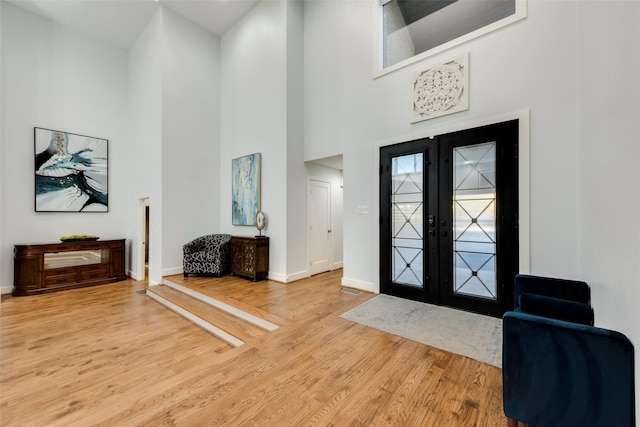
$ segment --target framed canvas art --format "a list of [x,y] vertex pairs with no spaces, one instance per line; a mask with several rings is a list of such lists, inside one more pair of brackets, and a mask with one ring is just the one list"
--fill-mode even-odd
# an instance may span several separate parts
[[256,225],[256,214],[260,210],[261,172],[261,153],[257,153],[238,158],[232,160],[232,225]]
[[104,139],[36,127],[34,131],[35,151],[35,212],[108,212],[108,140]]

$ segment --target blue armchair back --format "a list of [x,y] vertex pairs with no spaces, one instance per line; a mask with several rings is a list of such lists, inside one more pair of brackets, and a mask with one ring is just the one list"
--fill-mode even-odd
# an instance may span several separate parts
[[519,307],[519,296],[524,293],[543,295],[565,300],[583,303],[590,304],[590,289],[587,283],[582,281],[522,274],[516,274],[514,281],[514,305],[516,309]]
[[618,332],[577,323],[545,317],[523,312],[507,312],[503,317],[503,400],[505,416],[523,422],[532,427],[572,426],[607,427],[618,427],[635,426],[634,347],[627,337]]
[[586,282],[573,280],[520,274],[514,277],[514,311],[522,311],[543,316],[590,325],[594,325],[594,314],[590,302],[590,288]]

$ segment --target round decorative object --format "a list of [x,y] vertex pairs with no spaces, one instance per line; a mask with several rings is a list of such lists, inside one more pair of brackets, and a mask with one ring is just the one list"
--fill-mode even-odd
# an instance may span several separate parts
[[266,218],[265,214],[261,211],[258,211],[256,215],[256,225],[257,229],[261,231],[262,230],[266,227]]

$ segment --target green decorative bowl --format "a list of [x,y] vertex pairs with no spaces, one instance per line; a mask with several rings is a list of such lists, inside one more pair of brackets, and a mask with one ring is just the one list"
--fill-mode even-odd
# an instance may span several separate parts
[[63,242],[68,242],[87,241],[95,241],[99,239],[99,237],[90,235],[72,235],[68,236],[63,236],[59,239]]

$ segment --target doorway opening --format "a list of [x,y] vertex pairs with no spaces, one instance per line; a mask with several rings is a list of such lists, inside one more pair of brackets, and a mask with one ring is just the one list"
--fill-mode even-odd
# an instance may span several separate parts
[[306,268],[304,273],[307,277],[324,272],[343,268],[343,155],[338,155],[305,162],[305,166],[307,174],[306,185]]
[[149,276],[149,250],[150,211],[150,199],[146,197],[144,198],[140,198],[138,202],[138,244],[135,252],[137,264],[136,271],[136,280],[147,280]]
[[145,237],[143,242],[144,248],[144,255],[145,273],[144,275],[145,281],[148,276],[149,252],[149,233],[150,213],[150,209],[148,205],[149,204],[145,204]]
[[498,317],[513,306],[513,279],[518,270],[518,120],[505,122],[384,147],[380,148],[380,283],[382,293],[458,308]]

